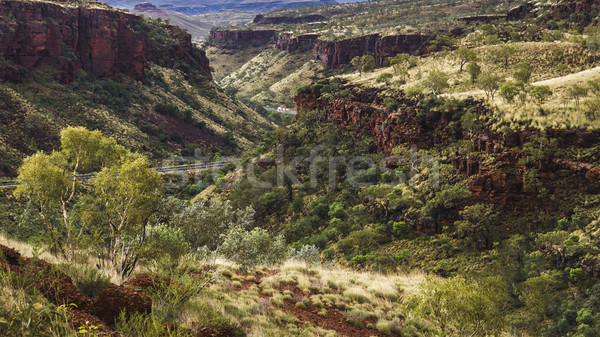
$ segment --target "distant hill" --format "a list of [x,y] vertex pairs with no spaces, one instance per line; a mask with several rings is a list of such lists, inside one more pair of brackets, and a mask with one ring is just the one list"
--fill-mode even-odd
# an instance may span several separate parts
[[[257,13],[283,8],[290,8],[306,6],[312,6],[336,4],[337,2],[333,0],[280,0],[276,1],[272,0],[246,0],[242,1],[226,0],[158,0],[153,3],[160,8],[167,8],[182,13],[190,15],[211,13],[226,10],[232,10],[249,11]],[[117,8],[133,9],[135,5],[140,2],[136,0],[109,0],[105,3]]]
[[147,2],[141,3],[137,0],[110,0],[105,2],[116,8],[126,8],[137,14],[156,19],[169,20],[170,23],[186,30],[192,35],[193,42],[200,43],[206,40],[212,27],[235,26],[245,25],[252,22],[256,14],[277,9],[322,5],[336,4],[338,2],[331,0],[309,0],[297,1],[293,0],[273,1],[264,0],[260,1],[250,0],[245,1],[213,0],[200,0],[188,1],[176,0],[172,1],[166,0],[156,0],[151,3]]
[[187,15],[168,8],[158,8],[153,4],[146,2],[135,5],[132,11],[133,13],[142,15],[149,18],[167,20],[169,23],[184,29],[192,36],[192,41],[196,43],[202,43],[209,35],[211,28],[217,26],[243,25],[251,22],[255,16],[255,13],[236,10],[223,10],[218,12],[193,15]]

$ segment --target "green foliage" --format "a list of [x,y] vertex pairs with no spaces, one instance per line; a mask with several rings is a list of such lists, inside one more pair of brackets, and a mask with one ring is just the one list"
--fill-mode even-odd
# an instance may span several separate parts
[[534,98],[537,101],[540,106],[553,95],[553,93],[549,86],[545,86],[544,85],[540,86],[533,86],[529,89],[529,93],[533,99]]
[[509,67],[511,59],[514,55],[516,50],[514,46],[507,44],[502,44],[496,48],[492,51],[492,55],[495,61],[499,64],[503,65],[503,66],[506,71]]
[[396,222],[393,222],[392,233],[397,236],[401,236],[407,232],[408,226],[405,221],[400,221]]
[[501,84],[505,79],[500,75],[489,73],[484,73],[479,79],[478,83],[478,87],[484,91],[486,95],[487,101],[493,101],[496,93],[499,89]]
[[442,186],[440,191],[435,194],[434,197],[428,200],[422,210],[422,215],[425,217],[435,218],[442,213],[459,205],[465,200],[471,196],[471,193],[465,184],[454,184],[452,185],[448,184]]
[[375,69],[376,63],[375,58],[371,55],[364,55],[362,56],[357,56],[352,59],[351,63],[357,71],[358,70],[361,76],[363,72],[369,72]]
[[290,252],[289,257],[297,260],[302,261],[310,265],[318,265],[320,262],[320,255],[319,250],[316,246],[307,244],[302,246],[297,250],[293,248]]
[[463,68],[467,63],[473,63],[477,61],[477,54],[473,50],[468,48],[464,46],[461,46],[453,52],[454,56],[458,59],[460,67],[460,71],[462,74]]
[[176,262],[190,250],[189,245],[181,231],[181,229],[172,227],[165,224],[148,225],[145,230],[145,244],[140,252],[139,257],[144,261],[151,262],[156,261],[167,256],[172,261]]
[[587,96],[589,90],[587,87],[577,84],[575,84],[568,89],[568,93],[569,97],[575,101],[576,105],[577,107],[578,105],[579,107],[581,98]]
[[475,62],[469,62],[467,65],[467,72],[468,72],[472,83],[476,83],[476,82],[479,77],[481,73],[481,67]]
[[159,103],[155,105],[154,110],[160,114],[171,116],[175,116],[180,113],[178,112],[180,111],[178,106],[172,103]]
[[450,36],[444,35],[439,35],[430,43],[430,47],[432,51],[440,52],[441,51],[450,51],[452,48],[457,42],[456,38]]
[[[130,154],[124,158],[121,165],[103,168],[91,181],[94,187],[93,191],[89,194],[87,202],[90,207],[85,216],[87,223],[91,226],[101,226],[110,230],[110,242],[109,246],[110,258],[116,268],[118,251],[125,245],[133,245],[129,249],[135,251],[141,243],[135,244],[131,241],[127,242],[122,241],[123,236],[134,237],[141,232],[152,214],[157,210],[162,190],[162,179],[158,173],[150,168],[150,163],[145,157],[135,154]],[[126,272],[127,268],[118,267],[120,272]],[[131,257],[133,262],[136,257]]]
[[[499,278],[487,278],[479,280],[467,280],[461,277],[446,279],[427,279],[423,284],[420,292],[409,297],[404,304],[405,312],[412,312],[411,318],[405,323],[405,330],[409,327],[424,334],[437,334],[433,326],[442,328],[445,333],[462,335],[467,334],[494,335],[499,334],[505,327],[505,308],[508,303],[506,284]],[[420,321],[429,321],[430,325],[419,324]]]
[[383,73],[379,75],[376,80],[379,83],[384,82],[389,85],[390,81],[393,77],[393,74],[389,73]]
[[473,244],[473,240],[487,238],[492,232],[492,226],[496,224],[498,215],[495,211],[493,205],[487,204],[474,204],[476,205],[466,206],[463,211],[458,212],[463,219],[456,222],[455,223],[457,230],[462,232],[467,237],[470,244]]
[[449,87],[448,81],[450,77],[446,73],[440,70],[432,70],[429,74],[426,80],[426,85],[430,88],[434,95],[441,94],[443,90]]
[[500,85],[499,90],[499,95],[503,98],[504,98],[507,103],[514,103],[515,98],[518,94],[519,95],[520,90],[519,87],[516,83],[510,82],[505,82]]
[[514,65],[514,67],[515,71],[513,75],[513,76],[517,82],[518,85],[522,87],[529,83],[530,82],[533,71],[533,66],[528,62],[521,62]]
[[222,235],[234,227],[239,226],[246,228],[253,226],[254,222],[254,210],[250,207],[239,209],[235,209],[229,201],[214,200],[207,203],[199,201],[191,204],[186,204],[171,197],[165,205],[164,215],[169,218],[175,227],[180,229],[187,242],[189,242],[192,249],[196,249],[206,245],[210,249],[215,249],[224,241]]
[[[39,213],[45,224],[52,238],[52,244],[57,246],[65,257],[73,259],[75,241],[73,237],[74,225],[71,216],[73,205],[81,190],[81,185],[77,179],[78,174],[94,169],[118,164],[127,151],[121,146],[116,144],[114,139],[103,137],[99,131],[89,131],[82,127],[64,129],[61,133],[61,151],[49,155],[39,152],[27,158],[19,170],[19,185],[13,194],[18,198],[25,198],[39,205]],[[62,212],[62,225],[65,231],[68,248],[64,249],[60,239],[55,234],[56,225],[47,214],[53,210]]]
[[225,239],[221,247],[220,252],[223,256],[240,265],[245,271],[260,265],[278,265],[282,263],[287,256],[287,247],[284,236],[271,237],[263,228],[255,228],[249,232],[240,226],[236,226],[228,231],[225,235]]

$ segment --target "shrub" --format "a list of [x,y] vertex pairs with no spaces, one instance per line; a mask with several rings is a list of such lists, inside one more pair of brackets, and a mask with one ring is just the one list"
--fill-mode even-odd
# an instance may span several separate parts
[[282,235],[272,238],[265,229],[260,228],[256,228],[251,231],[247,231],[240,226],[236,226],[228,231],[220,251],[223,256],[237,263],[245,270],[256,267],[261,264],[270,265],[277,265],[282,263],[287,256],[285,239]]
[[345,219],[347,216],[347,214],[342,203],[336,202],[329,206],[329,209],[328,214],[329,218],[334,218]]
[[290,252],[290,257],[304,262],[310,265],[315,265],[320,263],[320,255],[319,250],[316,246],[312,245],[304,245],[298,250],[292,249]]
[[407,230],[408,228],[408,226],[405,221],[400,221],[396,222],[393,222],[392,231],[394,235],[399,236],[403,235]]
[[179,113],[179,109],[178,106],[172,103],[159,103],[155,105],[154,109],[157,113],[165,115],[174,116],[175,116]]
[[180,229],[163,224],[158,224],[156,225],[151,225],[146,228],[146,240],[142,253],[141,251],[140,256],[143,260],[150,261],[156,261],[163,257],[167,257],[172,261],[176,263],[182,255],[189,251],[189,245],[185,239]]

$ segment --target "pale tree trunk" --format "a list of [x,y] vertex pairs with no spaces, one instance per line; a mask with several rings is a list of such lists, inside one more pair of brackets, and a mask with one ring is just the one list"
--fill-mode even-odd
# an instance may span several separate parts
[[61,201],[62,207],[62,209],[63,221],[67,231],[68,254],[67,258],[70,262],[73,258],[74,254],[74,245],[72,237],[70,222],[69,222],[67,210],[67,201],[62,200],[64,201]]
[[43,204],[40,203],[40,215],[45,224],[51,236],[53,243],[57,246],[61,253],[66,259],[67,255],[61,243],[56,237],[54,234],[53,227],[45,215],[44,208]]

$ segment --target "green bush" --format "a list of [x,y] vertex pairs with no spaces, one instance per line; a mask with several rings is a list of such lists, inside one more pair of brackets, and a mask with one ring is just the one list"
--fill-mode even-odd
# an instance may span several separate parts
[[158,113],[164,115],[172,116],[176,116],[179,112],[179,110],[178,106],[172,103],[159,103],[155,105],[154,110]]
[[291,258],[306,262],[308,264],[315,265],[320,263],[320,255],[319,250],[316,246],[312,245],[304,245],[298,250],[292,249],[289,254]]
[[280,235],[274,238],[269,235],[265,229],[259,228],[255,228],[249,232],[240,226],[236,226],[228,231],[225,235],[225,239],[221,248],[220,253],[225,257],[239,264],[242,269],[247,270],[254,268],[260,265],[279,265],[287,258],[287,248],[284,237]]
[[146,228],[146,240],[144,244],[144,248],[140,255],[141,258],[146,261],[156,261],[163,257],[167,257],[175,263],[179,260],[179,258],[189,251],[189,245],[185,239],[180,229],[169,226],[165,224],[158,224],[156,225],[151,225]]

